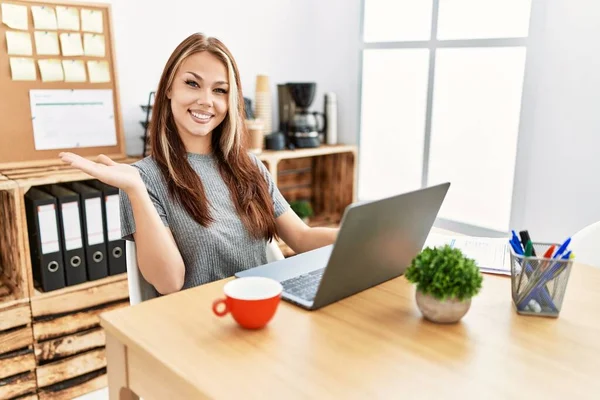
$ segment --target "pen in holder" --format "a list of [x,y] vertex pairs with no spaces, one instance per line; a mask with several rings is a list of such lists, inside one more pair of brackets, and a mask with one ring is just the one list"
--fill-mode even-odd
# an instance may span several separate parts
[[[564,297],[572,265],[572,260],[569,252],[557,258],[528,257],[515,253],[514,249],[511,249],[511,283],[513,300],[517,313],[525,315],[532,315],[558,317]],[[553,245],[549,244],[534,243],[533,246],[536,254],[543,254]]]

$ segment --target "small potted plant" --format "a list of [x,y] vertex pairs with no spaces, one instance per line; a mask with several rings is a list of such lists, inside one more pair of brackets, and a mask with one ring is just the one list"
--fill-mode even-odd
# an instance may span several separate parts
[[298,200],[290,202],[290,206],[295,213],[306,223],[308,223],[309,218],[313,216],[313,210],[311,204],[306,200]]
[[459,321],[469,310],[472,298],[480,291],[482,284],[482,275],[474,260],[466,257],[461,250],[447,246],[424,249],[413,259],[405,274],[406,279],[416,285],[416,302],[423,316],[430,321],[440,323],[454,323]]

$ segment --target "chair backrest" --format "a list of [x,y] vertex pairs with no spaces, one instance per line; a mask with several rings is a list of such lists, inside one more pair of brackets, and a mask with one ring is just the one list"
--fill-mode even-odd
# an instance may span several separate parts
[[267,242],[266,254],[267,258],[267,263],[271,263],[272,262],[281,260],[285,258],[278,244],[274,241],[269,241],[271,242]]
[[[126,249],[127,271],[130,304],[134,305],[157,296],[152,284],[151,286],[144,278],[139,270],[137,263],[136,249],[135,242],[131,241],[126,241]],[[277,243],[272,241],[267,243],[266,249],[267,263],[284,259],[284,256]]]
[[600,221],[599,221],[584,228],[572,236],[571,240],[570,247],[575,256],[575,262],[585,264],[600,268]]
[[130,304],[134,305],[157,296],[153,286],[146,281],[142,275],[138,267],[135,242],[131,241],[126,241],[126,249],[127,271]]

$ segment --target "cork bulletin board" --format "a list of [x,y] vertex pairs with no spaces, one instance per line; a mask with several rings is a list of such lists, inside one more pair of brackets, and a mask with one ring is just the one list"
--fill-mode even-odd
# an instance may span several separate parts
[[[110,4],[94,3],[81,3],[59,0],[50,2],[27,0],[0,0],[0,96],[0,168],[10,168],[31,165],[55,164],[59,152],[66,150],[85,156],[95,156],[101,153],[113,156],[125,156],[125,144],[118,89]],[[39,108],[40,113],[33,117],[31,99],[39,97],[30,93],[31,89],[37,93],[60,93],[66,99],[84,94],[93,97],[101,93],[105,102],[95,104],[93,99],[88,102],[43,104],[58,106]],[[46,130],[36,128],[50,120],[53,127],[52,133],[60,136],[64,130],[69,132],[69,139],[57,140],[48,133],[42,141],[40,133]],[[56,16],[56,27],[48,25],[49,18],[41,24],[40,9]],[[98,104],[103,104],[102,124],[93,123]],[[87,135],[83,144],[78,143],[78,126],[85,126]],[[39,35],[49,35],[58,39],[43,43]],[[66,107],[62,104],[70,104],[78,107],[87,104],[96,106],[84,108]],[[86,116],[91,116],[91,128],[87,129]],[[58,43],[58,53],[47,54]],[[24,27],[24,9],[17,6],[25,6],[27,23]],[[79,26],[73,23],[75,15],[79,16]],[[101,135],[89,134],[95,128]],[[81,45],[68,44],[78,42],[77,35],[81,40]],[[68,147],[52,148],[63,144]],[[18,68],[20,61],[25,68]],[[34,67],[35,79],[31,80]],[[40,52],[38,46],[45,46]],[[70,16],[70,26],[66,16]],[[71,147],[66,144],[77,143]],[[74,70],[70,65],[79,67]],[[101,139],[93,138],[105,135]],[[62,19],[58,17],[60,11]]]

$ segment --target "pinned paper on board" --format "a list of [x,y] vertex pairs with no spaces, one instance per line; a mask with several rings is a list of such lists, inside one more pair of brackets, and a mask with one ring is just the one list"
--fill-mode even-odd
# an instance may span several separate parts
[[101,10],[82,9],[81,14],[82,30],[88,32],[103,33],[103,18]]
[[10,57],[10,64],[12,80],[17,81],[36,81],[36,70],[33,58]]
[[1,3],[2,22],[12,29],[24,30],[28,30],[27,6],[5,3]]
[[109,67],[107,61],[87,61],[87,65],[89,74],[90,82],[95,83],[101,83],[110,82],[110,72]]
[[66,82],[87,82],[87,76],[84,62],[81,60],[62,60],[62,63]]
[[73,7],[56,6],[58,7],[56,8],[58,28],[62,30],[67,30],[80,31],[80,23],[78,9]]
[[30,102],[35,146],[35,150],[90,147],[113,146],[117,144],[113,90],[80,90],[62,89],[60,90],[30,90]]
[[54,8],[47,6],[32,6],[32,10],[34,25],[35,29],[46,30],[57,30],[57,21],[56,14]]
[[38,63],[41,75],[42,81],[49,82],[64,81],[63,67],[62,66],[61,60],[55,59],[43,59],[38,61]]
[[92,34],[88,33],[84,33],[84,51],[86,56],[90,56],[105,57],[105,44],[104,35]]
[[6,31],[6,37],[8,52],[9,55],[32,55],[32,47],[31,38],[29,32]]
[[60,39],[62,51],[63,56],[79,56],[84,54],[83,51],[81,36],[79,33],[60,33]]
[[34,34],[37,55],[60,55],[60,51],[59,47],[58,36],[56,32],[42,31],[35,31]]

